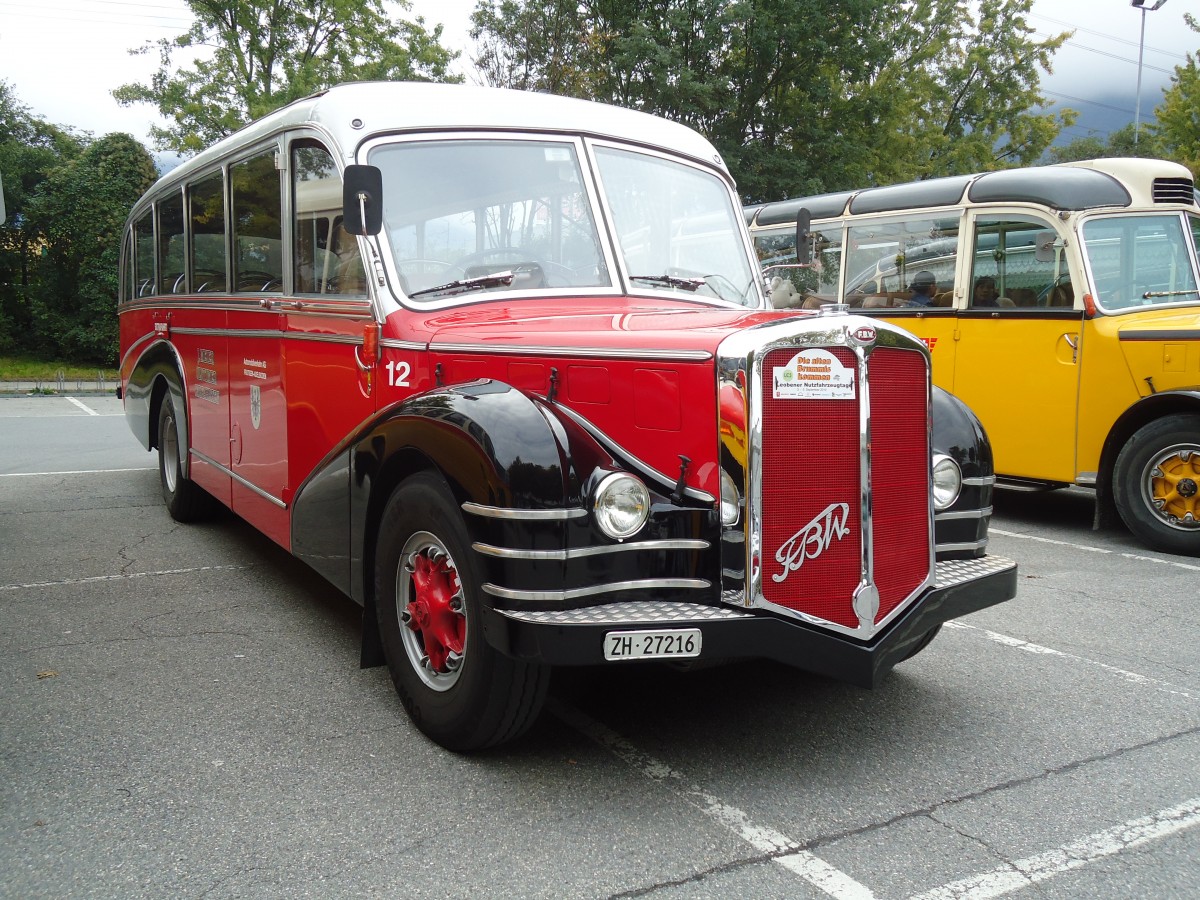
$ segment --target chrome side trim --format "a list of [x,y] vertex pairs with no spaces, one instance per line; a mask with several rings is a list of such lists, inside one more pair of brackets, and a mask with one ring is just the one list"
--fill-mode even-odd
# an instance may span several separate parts
[[485,593],[507,600],[546,602],[560,602],[624,590],[706,589],[710,587],[710,582],[703,579],[667,578],[615,582],[561,591],[530,591],[505,588],[489,583],[481,585]]
[[241,485],[252,491],[252,492],[282,509],[288,509],[287,504],[282,500],[270,494],[222,464],[217,462],[201,452],[194,449],[189,449],[190,455],[225,473]]
[[428,347],[425,343],[395,339],[381,339],[380,346],[385,348],[420,352],[424,352]]
[[1076,485],[1086,487],[1095,487],[1098,480],[1098,474],[1095,472],[1083,472],[1078,474],[1075,481]]
[[357,335],[324,335],[289,331],[278,329],[218,329],[171,327],[171,334],[197,336],[215,336],[227,338],[247,338],[251,339],[272,338],[288,341],[302,341],[359,346],[363,343],[362,337]]
[[518,509],[489,506],[468,501],[461,504],[462,511],[485,517],[509,520],[542,521],[554,521],[586,517],[588,511],[584,508],[552,509]]
[[560,611],[525,611],[497,610],[501,615],[514,620],[537,624],[556,625],[611,625],[615,627],[670,622],[710,621],[753,618],[753,614],[735,609],[707,606],[690,603],[666,601],[627,601]]
[[951,511],[939,513],[935,513],[935,521],[978,519],[992,515],[993,511],[993,506],[988,507],[975,510],[955,511]]
[[478,542],[472,544],[472,548],[481,554],[506,559],[539,560],[567,560],[630,551],[693,550],[704,550],[710,546],[708,541],[696,539],[663,539],[612,545],[559,550],[524,550],[498,547]]
[[996,480],[995,476],[976,476],[974,477],[967,477],[962,479],[963,485],[976,486],[991,486],[995,484]]
[[569,347],[559,346],[452,343],[433,342],[429,346],[429,351],[444,353],[466,353],[491,355],[502,354],[593,357],[612,359],[636,359],[689,362],[710,360],[714,357],[710,351],[692,350],[617,349],[601,347]]

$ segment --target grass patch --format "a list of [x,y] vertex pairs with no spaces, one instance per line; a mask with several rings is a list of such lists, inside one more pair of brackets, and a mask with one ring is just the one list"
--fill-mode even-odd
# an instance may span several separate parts
[[105,382],[114,383],[118,378],[118,371],[114,368],[100,366],[34,359],[30,357],[8,356],[0,356],[0,381],[24,381],[50,383],[56,382],[61,370],[65,381],[72,384],[77,381],[96,382],[102,373]]

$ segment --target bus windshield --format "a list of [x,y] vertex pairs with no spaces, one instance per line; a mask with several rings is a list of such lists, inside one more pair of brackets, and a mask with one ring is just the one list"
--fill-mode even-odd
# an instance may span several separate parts
[[[1196,277],[1182,219],[1179,214],[1116,216],[1093,219],[1087,222],[1083,230],[1086,253],[1096,291],[1098,304],[1107,311],[1185,303],[1194,304],[1200,301]],[[1191,217],[1194,231],[1197,217]]]
[[605,195],[610,207],[623,262],[634,289],[681,291],[713,296],[736,303],[755,304],[757,276],[740,236],[740,215],[723,183],[716,176],[689,166],[641,153],[602,147],[596,151]]
[[[383,173],[385,228],[405,295],[419,301],[437,301],[463,294],[572,289],[612,290],[619,281],[611,266],[622,264],[628,291],[639,293],[671,292],[757,305],[756,274],[741,235],[740,214],[725,184],[715,175],[649,154],[606,147],[595,150],[604,193],[616,232],[614,242],[603,241],[598,199],[591,195],[580,158],[583,146],[574,140],[491,138],[394,143],[376,147],[369,158]],[[615,264],[603,250],[614,243],[621,256]]]

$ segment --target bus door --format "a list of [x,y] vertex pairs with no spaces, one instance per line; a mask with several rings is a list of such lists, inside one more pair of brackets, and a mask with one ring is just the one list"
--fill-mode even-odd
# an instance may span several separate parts
[[[293,301],[288,305],[283,355],[287,394],[289,499],[328,453],[349,435],[355,434],[374,412],[380,392],[378,363],[362,350],[366,333],[378,334],[358,240],[342,227],[342,183],[333,156],[315,140],[303,139],[292,142],[289,161]],[[348,571],[323,571],[326,577],[350,590]],[[346,507],[344,527],[349,535],[349,513]],[[349,497],[349,472],[345,473],[347,484],[344,496]]]
[[972,253],[967,297],[958,317],[957,350],[951,391],[970,406],[980,418],[992,442],[997,475],[1070,483],[1075,480],[1079,377],[1082,354],[1082,304],[1076,296],[1074,276],[1083,277],[1068,264],[1064,241],[1050,218],[991,210],[969,215]]
[[[208,265],[222,266],[223,252],[210,259],[210,252],[224,247],[224,190],[220,174],[189,184],[186,192],[173,194],[158,203],[158,287],[165,309],[153,312],[154,329],[169,336],[180,356],[186,398],[189,442],[189,477],[215,497],[228,505],[230,498],[229,404],[230,398],[226,327],[227,315],[219,303],[207,303]],[[177,418],[186,412],[176,408]],[[190,219],[190,227],[185,230],[185,219]]]
[[288,523],[287,421],[282,358],[282,341],[285,319],[283,297],[282,189],[274,145],[230,166],[232,237],[232,291],[239,296],[237,307],[229,312],[230,426],[231,467],[234,474],[231,506],[238,514],[287,549],[291,546]]

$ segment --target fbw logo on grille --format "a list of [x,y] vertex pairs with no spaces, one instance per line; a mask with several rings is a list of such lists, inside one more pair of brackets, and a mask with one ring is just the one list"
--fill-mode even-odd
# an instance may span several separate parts
[[854,339],[861,344],[873,344],[878,336],[874,326],[866,325],[857,327],[852,334]]
[[790,573],[800,569],[806,559],[816,559],[829,547],[834,538],[840,540],[851,532],[846,524],[849,512],[849,505],[843,502],[831,504],[780,546],[775,555],[776,561],[783,566],[782,572],[771,575],[775,582],[782,583]]

